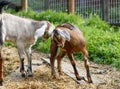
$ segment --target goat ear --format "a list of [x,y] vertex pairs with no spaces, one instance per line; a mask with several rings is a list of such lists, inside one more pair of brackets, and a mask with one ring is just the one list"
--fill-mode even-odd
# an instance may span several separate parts
[[66,39],[68,41],[70,41],[70,35],[68,31],[64,30],[59,30],[59,35]]

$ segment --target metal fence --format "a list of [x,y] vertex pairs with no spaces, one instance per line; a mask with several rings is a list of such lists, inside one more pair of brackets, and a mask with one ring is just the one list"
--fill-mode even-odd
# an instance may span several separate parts
[[[95,14],[97,15],[102,19],[106,21],[111,24],[120,25],[120,0],[75,0],[74,7],[75,5],[75,14],[77,14],[81,15],[85,18],[89,18],[90,14]],[[68,4],[67,0],[28,0],[28,7],[34,10],[35,11],[39,11],[39,12],[50,9],[50,10],[59,11],[67,12],[68,10]],[[21,0],[11,0],[14,2],[12,3],[20,4]]]
[[111,24],[118,25],[120,25],[120,0],[75,0],[75,10],[76,14],[81,14],[86,18],[87,18],[91,15],[89,14],[95,14],[97,15],[102,19],[106,21]]

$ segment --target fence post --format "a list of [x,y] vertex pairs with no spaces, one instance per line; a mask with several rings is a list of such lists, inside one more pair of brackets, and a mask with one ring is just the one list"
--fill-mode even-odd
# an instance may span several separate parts
[[74,11],[74,1],[76,0],[67,0],[68,2],[67,9],[68,7],[68,13],[72,13],[73,15]]
[[28,5],[28,0],[21,0],[22,10],[25,10],[27,13]]
[[108,0],[101,0],[101,4],[102,14],[102,19],[107,22],[108,22]]
[[44,10],[48,10],[50,5],[50,0],[44,0]]

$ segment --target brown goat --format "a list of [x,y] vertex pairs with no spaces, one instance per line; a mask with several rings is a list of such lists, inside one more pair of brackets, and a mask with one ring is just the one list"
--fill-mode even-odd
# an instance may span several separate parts
[[72,25],[67,23],[63,23],[65,24],[61,24],[57,26],[53,32],[53,37],[51,41],[50,52],[51,56],[50,54],[51,71],[51,74],[54,79],[56,77],[54,68],[54,64],[57,53],[57,49],[60,48],[60,51],[57,57],[57,62],[58,66],[57,66],[59,74],[60,75],[62,75],[61,64],[62,59],[67,53],[68,58],[69,58],[74,70],[75,75],[77,79],[77,80],[81,80],[81,79],[85,80],[85,78],[80,76],[79,76],[78,72],[76,68],[76,66],[73,55],[74,52],[82,52],[82,53],[84,57],[84,61],[87,74],[87,78],[89,83],[93,83],[92,82],[91,76],[89,70],[88,54],[88,53],[86,49],[86,45],[85,40],[82,34],[79,29]]

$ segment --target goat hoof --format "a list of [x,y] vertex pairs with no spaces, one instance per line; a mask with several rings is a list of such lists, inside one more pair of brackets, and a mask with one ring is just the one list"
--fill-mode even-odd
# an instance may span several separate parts
[[79,80],[85,80],[85,78],[83,77],[76,77],[78,81]]
[[50,76],[53,78],[51,79],[56,79],[56,76],[54,75]]
[[26,77],[26,71],[25,71],[21,69],[20,68],[21,75],[23,78]]
[[93,83],[93,81],[88,81],[88,83]]
[[0,82],[0,86],[4,85],[3,84],[3,80],[1,78]]
[[88,83],[93,83],[93,81],[91,80],[89,80]]
[[59,74],[60,76],[65,75],[61,72],[59,72]]
[[28,77],[33,77],[33,74],[28,74]]
[[23,74],[20,75],[24,78],[26,76],[24,72]]
[[27,73],[28,78],[29,77],[33,77],[33,75],[32,70],[31,72],[28,68]]
[[91,83],[93,83],[92,79],[90,78],[92,77],[88,77],[88,81],[86,82]]

